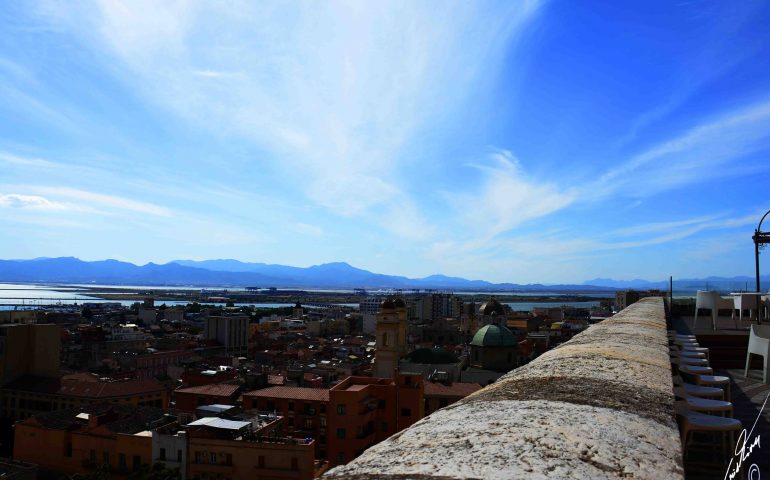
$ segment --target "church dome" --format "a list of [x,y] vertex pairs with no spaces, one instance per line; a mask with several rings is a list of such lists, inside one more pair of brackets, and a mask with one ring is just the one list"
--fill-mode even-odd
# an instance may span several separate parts
[[483,327],[478,330],[469,345],[481,347],[501,347],[516,346],[516,339],[511,330],[504,326],[491,324]]
[[408,354],[405,358],[408,362],[418,364],[455,364],[459,362],[458,357],[452,353],[442,348],[419,348]]
[[505,315],[505,310],[502,304],[500,304],[496,299],[492,298],[481,305],[480,310],[480,315]]

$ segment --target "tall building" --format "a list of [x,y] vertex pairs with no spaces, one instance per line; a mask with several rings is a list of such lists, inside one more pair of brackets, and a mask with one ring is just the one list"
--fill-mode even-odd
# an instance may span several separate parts
[[51,324],[2,324],[0,328],[0,385],[4,385],[9,382],[24,375],[30,375],[38,377],[58,377],[61,343],[61,327]]
[[331,467],[346,463],[360,455],[363,451],[420,420],[424,415],[424,381],[421,374],[399,374],[394,378],[349,377],[330,389],[327,414],[328,422],[328,460]]
[[375,361],[372,376],[382,378],[393,378],[402,356],[406,355],[408,348],[407,342],[408,326],[406,305],[403,299],[399,298],[387,297],[380,305],[380,309],[377,315]]
[[235,355],[246,355],[248,347],[249,317],[242,315],[236,316],[210,316],[206,319],[205,334],[205,338],[216,340],[225,347],[227,353]]
[[463,303],[459,297],[453,294],[441,293],[433,293],[416,298],[415,307],[414,315],[420,322],[433,322],[442,319],[459,317],[462,312],[462,307]]

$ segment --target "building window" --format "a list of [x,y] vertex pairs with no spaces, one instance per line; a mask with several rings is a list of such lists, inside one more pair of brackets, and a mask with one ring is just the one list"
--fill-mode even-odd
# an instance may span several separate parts
[[165,448],[160,448],[159,455],[159,459],[165,461],[166,459],[166,452]]
[[412,409],[406,408],[402,408],[401,411],[401,416],[407,417],[412,415],[411,410]]
[[287,424],[288,422],[288,426],[293,427],[294,425],[294,418],[292,417],[288,417]]
[[123,453],[119,454],[119,460],[118,465],[120,470],[125,470],[126,468],[126,458],[125,454],[121,454]]
[[265,457],[263,456],[259,456],[258,459],[258,467],[260,468],[264,468],[265,464]]
[[67,443],[65,447],[65,457],[72,457],[72,445],[71,443]]
[[346,435],[346,429],[344,428],[337,428],[336,433],[336,437],[339,439],[345,439]]
[[182,450],[178,450],[177,453],[177,462],[180,463],[182,462]]
[[291,460],[291,469],[296,471],[297,469],[298,471],[298,459],[294,457]]
[[344,404],[338,404],[337,407],[337,414],[340,415],[345,415],[346,413],[346,405]]
[[381,410],[386,408],[386,401],[382,399],[378,400],[378,409],[382,409]]
[[210,455],[210,464],[216,464],[217,462],[217,456],[215,452],[211,452]]
[[90,462],[95,464],[96,462],[96,454],[95,450],[91,449],[89,453],[89,458]]
[[270,411],[275,410],[275,402],[272,400],[268,400],[267,403],[267,410]]
[[343,452],[339,452],[336,456],[336,460],[338,464],[344,464],[345,462],[344,458],[344,454]]
[[325,428],[326,426],[326,418],[324,417],[322,417],[319,419],[320,427]]
[[441,398],[439,401],[439,406],[442,408],[447,406],[448,404],[448,399],[444,398]]
[[325,414],[326,412],[326,405],[323,403],[321,403],[319,409],[320,413]]
[[105,451],[103,453],[103,465],[108,466],[109,464],[109,452]]
[[134,455],[132,459],[132,467],[134,471],[138,471],[140,469],[141,465],[141,460],[140,456],[136,455]]
[[294,410],[294,403],[293,401],[289,401],[288,404],[288,410],[291,412],[295,411]]
[[388,347],[388,333],[386,332],[384,332],[382,336],[382,339],[383,347]]
[[388,430],[388,423],[383,421],[382,423],[381,421],[381,431],[383,432],[387,432]]
[[478,361],[479,359],[479,357],[478,350],[474,350],[473,354],[474,360],[474,361]]

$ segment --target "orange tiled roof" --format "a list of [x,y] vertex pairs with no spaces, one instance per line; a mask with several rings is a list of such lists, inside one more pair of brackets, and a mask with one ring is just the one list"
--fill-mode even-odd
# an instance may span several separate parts
[[193,394],[226,397],[234,395],[240,387],[240,385],[232,384],[209,384],[200,386],[177,389],[174,393],[188,393]]
[[481,389],[481,385],[477,383],[462,383],[458,382],[447,385],[441,383],[425,382],[424,392],[425,396],[443,396],[464,397],[473,393]]
[[299,400],[316,401],[329,402],[329,389],[298,387],[276,386],[244,393],[244,396],[259,398],[277,398]]
[[100,381],[77,376],[68,376],[61,378],[46,378],[30,376],[23,376],[6,385],[5,389],[66,396],[90,398],[104,398],[127,397],[164,391],[165,387],[160,383],[154,380]]

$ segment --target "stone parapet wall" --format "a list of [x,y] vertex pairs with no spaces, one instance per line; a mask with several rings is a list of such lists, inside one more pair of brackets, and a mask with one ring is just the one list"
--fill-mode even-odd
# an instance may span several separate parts
[[674,418],[672,385],[663,298],[645,298],[536,359],[532,362],[505,375],[495,383],[456,403],[434,413],[409,428],[369,449],[351,463],[331,470],[324,478],[334,479],[415,478],[469,479],[608,478],[674,479],[683,478],[680,437]]

